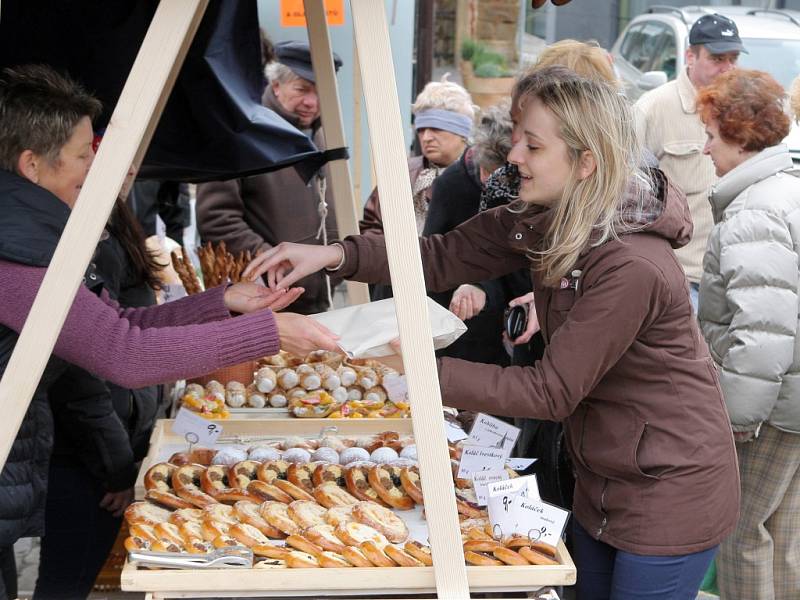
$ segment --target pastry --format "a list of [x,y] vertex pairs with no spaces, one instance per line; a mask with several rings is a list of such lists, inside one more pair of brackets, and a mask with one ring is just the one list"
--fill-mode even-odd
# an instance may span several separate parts
[[268,545],[271,541],[259,529],[246,523],[238,523],[231,526],[229,530],[228,535],[232,537],[242,544],[250,548],[257,545]]
[[319,504],[328,509],[336,506],[355,505],[360,501],[351,495],[344,489],[340,487],[334,482],[330,482],[326,482],[318,486],[313,489],[313,495]]
[[337,370],[341,385],[347,388],[352,386],[357,382],[358,376],[355,370],[351,367],[345,365],[341,365]]
[[258,409],[265,408],[268,402],[267,395],[259,391],[255,386],[255,384],[251,384],[246,389],[246,403],[248,407]]
[[225,446],[217,452],[211,461],[211,465],[223,465],[229,467],[237,463],[247,459],[247,452],[243,449],[231,446]]
[[316,557],[321,567],[326,568],[341,568],[352,567],[353,565],[345,559],[342,555],[335,552],[326,550],[318,554]]
[[384,535],[370,526],[353,521],[338,525],[334,530],[337,537],[345,544],[349,546],[358,546],[365,541],[374,541],[380,548],[389,543]]
[[153,529],[157,539],[174,543],[178,545],[183,545],[185,541],[180,529],[174,524],[167,522],[162,522],[154,526]]
[[216,504],[207,506],[203,510],[203,520],[212,520],[222,522],[229,524],[234,524],[239,522],[234,507],[227,505],[216,503]]
[[[217,451],[209,448],[195,448],[188,452],[179,452],[172,455],[168,461],[168,462],[177,466],[183,466],[189,464],[210,465]],[[174,488],[174,483],[172,487]]]
[[129,524],[129,532],[131,536],[147,540],[151,542],[157,539],[154,529],[155,526],[137,522]]
[[282,390],[278,389],[269,394],[268,398],[268,402],[271,407],[276,408],[285,408],[288,404],[288,399],[285,393]]
[[211,380],[206,384],[205,389],[205,395],[213,398],[221,402],[225,400],[225,394],[226,388],[219,381],[215,380]]
[[179,526],[185,523],[192,522],[199,524],[203,518],[203,511],[198,508],[187,508],[176,510],[170,514],[168,521]]
[[468,564],[479,566],[503,566],[507,564],[488,555],[471,551],[467,551],[463,554],[465,559]]
[[338,506],[328,509],[325,516],[326,523],[335,527],[343,523],[351,522],[355,520],[352,515],[352,509],[354,505],[348,505],[344,506]]
[[281,452],[275,448],[270,446],[253,446],[248,451],[248,459],[260,463],[279,460],[281,456]]
[[252,502],[241,501],[234,504],[234,509],[236,516],[240,522],[254,527],[267,537],[275,539],[283,538],[285,534],[271,525],[261,516],[260,509],[260,505]]
[[284,560],[290,551],[285,547],[276,545],[269,543],[271,544],[258,545],[251,547],[252,550],[255,555],[277,560]]
[[418,560],[426,566],[432,566],[433,562],[430,547],[426,546],[415,540],[409,540],[404,544],[403,549],[410,555]]
[[500,546],[492,551],[493,556],[506,564],[514,566],[523,566],[531,564],[518,553],[513,550]]
[[462,536],[469,540],[495,541],[494,538],[485,531],[484,527],[470,527],[469,529],[465,530],[462,529]]
[[372,501],[386,505],[386,504],[380,497],[375,489],[369,484],[368,474],[371,467],[355,465],[349,467],[345,472],[345,480],[348,491],[355,497],[360,500],[367,501]]
[[274,370],[269,367],[262,367],[255,373],[255,385],[258,391],[265,394],[273,391],[277,385],[277,376]]
[[458,513],[463,515],[468,518],[479,518],[487,516],[487,512],[478,505],[477,497],[473,488],[455,488],[456,505]]
[[286,565],[291,568],[319,568],[320,564],[314,556],[297,550],[289,551],[285,558]]
[[235,408],[240,408],[247,402],[247,395],[245,386],[241,383],[237,381],[231,381],[227,383],[225,390],[225,400],[228,406]]
[[303,362],[311,364],[316,363],[324,363],[333,367],[338,367],[344,359],[343,355],[336,352],[324,350],[316,350],[308,354],[305,358]]
[[287,510],[288,515],[301,529],[325,523],[324,517],[327,510],[312,500],[311,501],[303,500],[297,500],[288,505]]
[[303,531],[304,537],[324,550],[336,552],[340,553],[345,546],[336,535],[333,526],[326,523],[325,524],[317,525],[308,528]]
[[251,481],[246,490],[250,495],[263,501],[275,501],[288,504],[295,499],[275,485],[258,480]]
[[530,548],[553,558],[557,558],[557,548],[549,544],[542,542],[529,542],[529,546]]
[[309,391],[314,390],[318,390],[321,386],[322,382],[320,376],[312,366],[307,364],[302,364],[295,368],[295,371],[298,377],[298,385]]
[[402,549],[391,544],[384,547],[383,551],[386,555],[389,558],[399,566],[402,567],[419,567],[426,566],[421,561],[407,553]]
[[463,549],[466,551],[482,552],[491,553],[497,548],[502,547],[502,544],[494,540],[485,540],[471,539],[463,542]]
[[159,523],[167,522],[170,514],[168,510],[159,507],[147,502],[134,502],[125,509],[125,520],[130,524],[139,523],[154,526]]
[[218,549],[221,548],[238,546],[242,545],[236,539],[228,535],[220,535],[212,541],[213,547]]
[[179,553],[184,551],[183,545],[174,543],[167,540],[160,539],[156,541],[151,543],[150,547],[150,551],[157,552]]
[[215,521],[210,519],[206,519],[201,524],[201,530],[203,539],[212,543],[221,536],[226,535],[231,526],[231,524],[219,521]]
[[253,500],[252,496],[243,489],[230,487],[228,476],[229,468],[223,465],[211,465],[201,474],[201,486],[202,490],[220,502],[230,504],[242,500]]
[[174,465],[169,463],[158,463],[150,468],[145,474],[144,479],[144,484],[145,490],[150,490],[154,489],[163,492],[170,492],[173,490],[171,481],[174,471],[178,468]]
[[335,464],[339,464],[339,453],[332,448],[326,447],[321,447],[315,451],[311,456],[311,460],[314,462],[323,462]]
[[178,526],[179,531],[185,543],[189,543],[193,540],[198,539],[204,539],[203,531],[201,522],[187,522]]
[[214,549],[213,544],[200,538],[194,538],[190,539],[187,539],[183,546],[186,551],[191,554],[206,554],[210,552]]
[[312,479],[312,475],[317,466],[315,463],[291,463],[287,471],[287,480],[309,493],[311,493],[314,487]]
[[172,480],[173,488],[179,497],[190,502],[195,506],[202,508],[211,504],[217,503],[216,499],[202,491],[201,486],[201,482],[202,476],[207,467],[195,464],[183,465],[174,471]]
[[339,463],[342,465],[347,465],[354,462],[367,461],[370,459],[370,453],[363,448],[355,447],[347,448],[341,451],[339,458]]
[[145,499],[158,505],[171,510],[179,509],[194,508],[193,504],[169,492],[165,492],[155,489],[150,489],[145,494]]
[[337,405],[342,405],[346,403],[349,397],[348,389],[343,386],[341,386],[330,391],[330,393]]
[[232,487],[246,489],[250,482],[257,479],[258,467],[262,464],[252,459],[250,459],[237,463],[231,467],[228,472],[228,481]]
[[282,457],[283,461],[290,463],[298,463],[303,464],[311,461],[311,453],[305,449],[296,447],[285,450]]
[[152,542],[151,540],[145,539],[137,536],[131,535],[125,539],[124,543],[124,547],[128,552],[146,551],[150,550]]
[[289,390],[298,385],[299,378],[294,369],[288,368],[283,368],[278,371],[276,375],[277,382],[280,387],[285,390]]
[[517,549],[523,547],[531,545],[531,541],[528,536],[517,534],[515,534],[508,537],[502,539],[502,543],[505,547],[513,549]]
[[267,501],[262,504],[260,508],[260,514],[270,525],[287,535],[299,533],[301,529],[288,514],[288,506],[282,503]]
[[400,469],[400,479],[403,490],[418,504],[423,504],[423,498],[418,468],[416,467],[406,467]]
[[312,476],[312,483],[316,486],[326,482],[333,482],[340,487],[346,488],[345,471],[339,464],[326,463],[317,465]]
[[417,456],[417,451],[416,444],[411,444],[402,448],[399,454],[400,457],[412,460],[417,461],[418,457]]
[[399,510],[409,510],[414,508],[415,504],[414,500],[403,490],[400,478],[400,468],[387,465],[378,465],[368,470],[368,480],[370,485],[376,492],[381,499],[390,506]]
[[368,525],[383,534],[390,542],[397,543],[404,542],[408,537],[409,531],[404,521],[389,509],[373,502],[367,502],[361,501],[353,507],[353,516],[355,520],[363,524]]
[[301,534],[292,534],[287,537],[286,540],[287,545],[297,550],[316,556],[322,552],[322,548],[310,541]]
[[366,556],[360,548],[356,546],[345,546],[341,554],[349,563],[356,567],[373,567],[372,563]]
[[288,481],[279,479],[275,479],[272,484],[277,487],[296,500],[315,501],[314,497],[303,489]]
[[534,565],[560,565],[559,561],[531,547],[523,547],[518,550],[518,552],[521,556],[530,563]]
[[274,479],[286,479],[289,463],[283,460],[273,460],[275,461],[264,462],[257,470],[257,476],[259,480],[268,483],[274,483]]
[[381,547],[379,547],[374,541],[368,540],[361,543],[359,547],[363,553],[372,564],[377,567],[395,567],[398,565],[385,554]]
[[369,459],[377,464],[387,464],[399,458],[397,451],[389,447],[379,447],[372,452]]

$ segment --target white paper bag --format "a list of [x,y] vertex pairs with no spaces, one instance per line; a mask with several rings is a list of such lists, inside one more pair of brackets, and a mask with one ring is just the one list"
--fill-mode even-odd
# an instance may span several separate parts
[[[388,343],[400,336],[396,316],[394,298],[364,304],[352,306],[310,316],[341,337],[338,345],[352,358],[377,358],[396,354]],[[467,330],[466,325],[452,313],[431,299],[426,297],[433,339],[434,349],[443,348],[451,344]]]

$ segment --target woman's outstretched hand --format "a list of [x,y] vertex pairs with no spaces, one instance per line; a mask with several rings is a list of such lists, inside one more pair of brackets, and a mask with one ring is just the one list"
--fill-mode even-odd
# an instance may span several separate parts
[[276,313],[274,317],[278,328],[281,349],[298,356],[304,356],[313,351],[321,349],[331,351],[339,351],[337,342],[339,338],[327,328],[310,317],[293,313]]
[[334,268],[340,263],[343,256],[343,248],[339,245],[324,246],[314,245],[307,245],[284,242],[255,257],[243,272],[243,277],[252,281],[263,274],[267,273],[267,285],[272,289],[286,289],[299,280],[324,268]]
[[228,287],[224,295],[225,306],[231,313],[247,313],[269,308],[274,311],[279,311],[288,306],[293,302],[304,292],[304,288],[293,288],[285,290],[270,289],[254,282],[239,282]]

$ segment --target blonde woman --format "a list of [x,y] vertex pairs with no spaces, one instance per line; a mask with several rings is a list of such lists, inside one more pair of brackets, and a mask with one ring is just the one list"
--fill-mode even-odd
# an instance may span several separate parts
[[[433,182],[443,170],[458,160],[466,148],[471,134],[477,107],[473,104],[469,93],[458,84],[448,81],[446,74],[441,81],[428,83],[417,97],[412,107],[415,129],[423,155],[408,158],[408,166],[412,189],[418,234],[422,234],[432,193]],[[383,233],[383,225],[377,188],[371,193],[364,210],[364,217],[360,224],[361,233]]]
[[[719,544],[736,524],[739,490],[733,440],[715,370],[692,313],[685,276],[672,250],[687,241],[692,230],[684,197],[656,170],[649,182],[640,175],[632,118],[626,101],[609,85],[582,79],[565,69],[554,66],[526,76],[516,84],[513,100],[521,115],[513,134],[510,158],[521,174],[520,201],[513,211],[502,206],[482,213],[447,234],[420,239],[427,286],[435,290],[452,288],[465,282],[495,277],[528,265],[535,280],[535,299],[547,347],[544,357],[532,366],[503,368],[448,358],[439,359],[439,378],[445,404],[469,410],[563,421],[577,477],[573,510],[579,599],[693,598]],[[248,267],[248,274],[267,273],[272,286],[282,288],[311,271],[328,268],[347,278],[370,282],[389,281],[384,242],[379,236],[354,236],[328,248],[284,244],[263,254]]]

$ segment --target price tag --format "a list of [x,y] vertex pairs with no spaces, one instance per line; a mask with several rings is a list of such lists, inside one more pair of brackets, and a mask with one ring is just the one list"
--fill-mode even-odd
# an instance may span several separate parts
[[467,438],[468,434],[461,428],[455,424],[449,421],[445,421],[445,431],[447,439],[452,443],[456,443]]
[[477,500],[478,505],[482,506],[486,506],[488,501],[488,491],[487,484],[508,479],[509,475],[507,471],[503,470],[487,470],[472,474],[473,485]]
[[516,531],[517,517],[512,508],[514,499],[518,497],[535,500],[540,500],[537,481],[535,475],[510,479],[487,484],[488,493],[487,506],[490,522],[493,528],[493,533],[495,537],[509,536]]
[[534,463],[536,462],[537,458],[508,458],[506,461],[506,465],[512,469],[516,471],[524,471]]
[[396,374],[392,373],[385,376],[382,381],[382,385],[386,391],[389,400],[393,402],[408,402],[407,383],[404,375]]
[[463,445],[457,478],[471,479],[472,474],[477,472],[489,470],[499,471],[503,469],[505,458],[503,451],[497,448],[472,445]]
[[172,427],[173,432],[183,436],[190,445],[198,444],[213,446],[223,429],[221,425],[215,422],[210,421],[187,409],[181,407],[178,412]]
[[526,535],[533,541],[540,541],[553,546],[557,545],[564,531],[570,512],[552,504],[518,496],[513,499],[510,511],[515,517],[516,523],[514,532],[522,535]]
[[509,457],[520,434],[520,429],[503,421],[480,412],[476,417],[472,428],[469,435],[469,439],[470,443],[481,446],[488,446],[497,448],[502,450],[505,458]]

